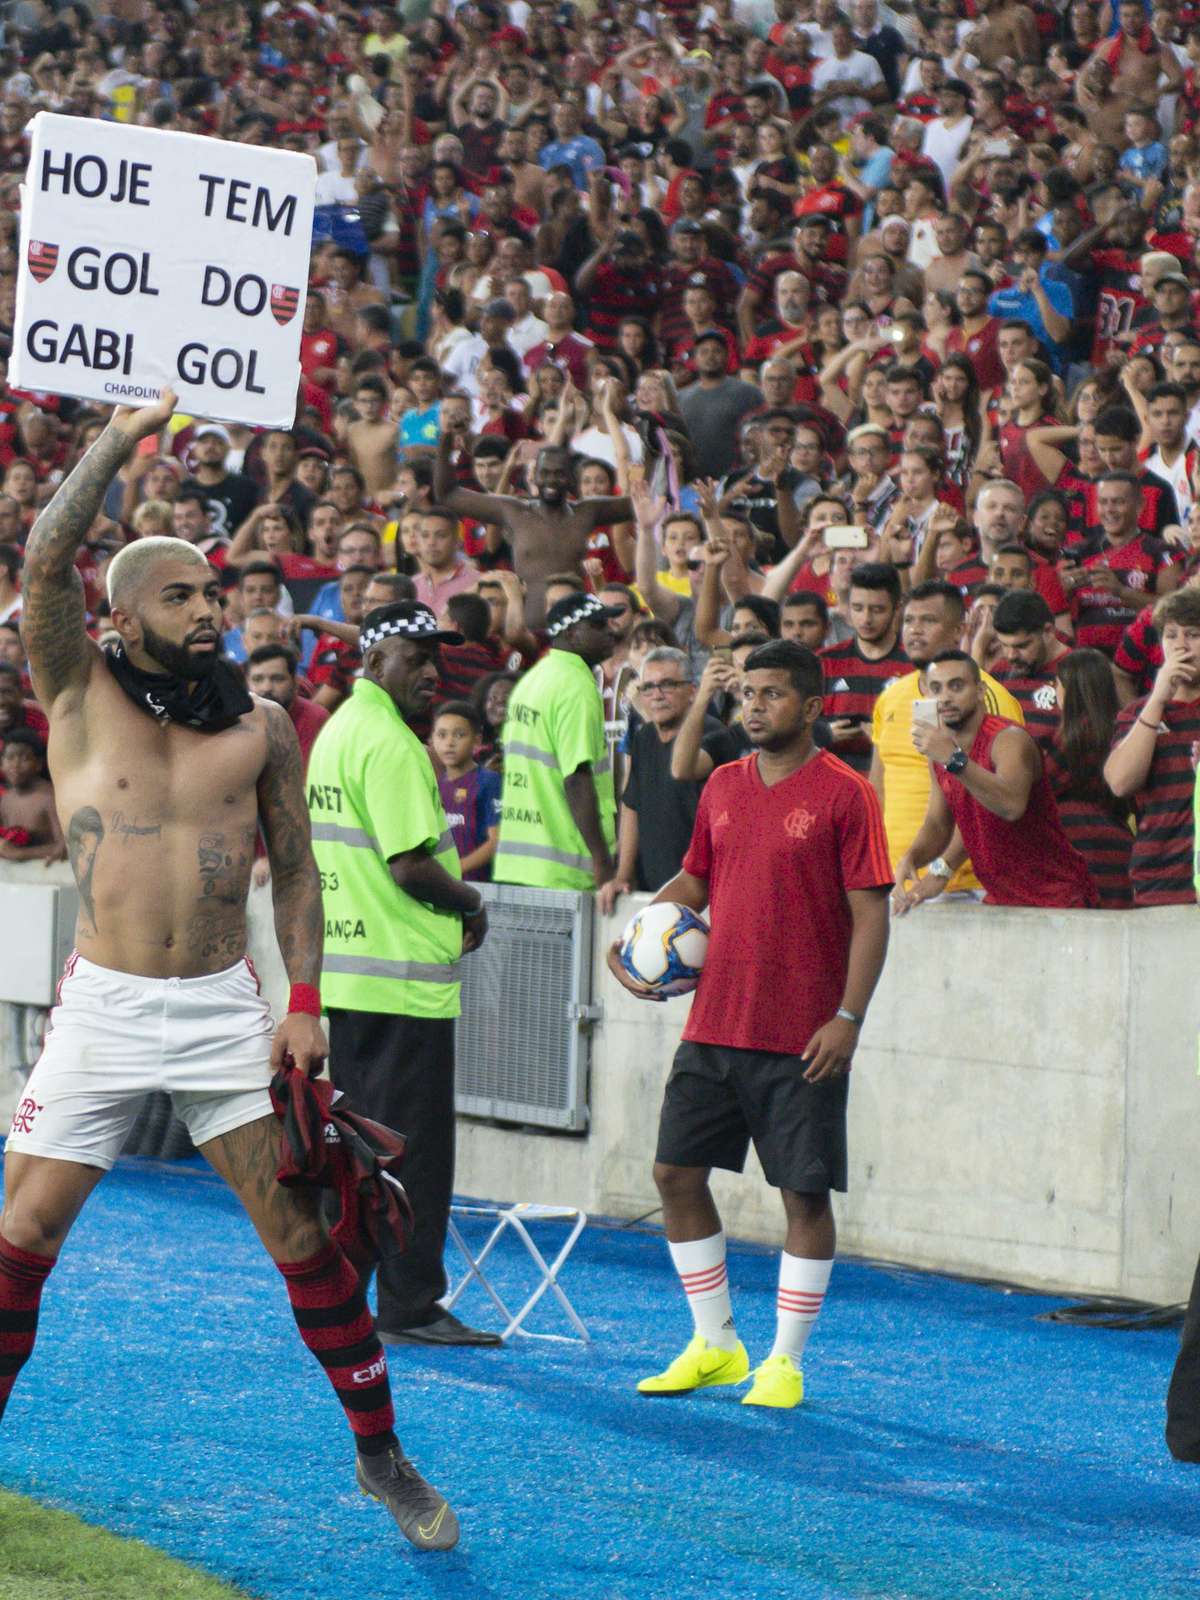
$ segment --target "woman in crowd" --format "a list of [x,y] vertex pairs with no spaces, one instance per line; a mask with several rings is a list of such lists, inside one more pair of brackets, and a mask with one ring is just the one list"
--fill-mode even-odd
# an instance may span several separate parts
[[1059,816],[1069,840],[1084,858],[1104,909],[1127,909],[1133,904],[1129,873],[1134,839],[1129,802],[1115,797],[1103,779],[1103,765],[1112,746],[1119,707],[1111,663],[1100,651],[1080,648],[1062,657],[1058,663],[1055,689],[1063,720],[1046,757],[1046,768],[1059,808]]

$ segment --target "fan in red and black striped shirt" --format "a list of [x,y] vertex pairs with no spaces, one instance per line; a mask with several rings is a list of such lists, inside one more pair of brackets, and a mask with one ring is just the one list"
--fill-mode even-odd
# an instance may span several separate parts
[[621,229],[604,239],[595,253],[580,267],[575,280],[576,291],[587,300],[587,334],[599,350],[616,349],[618,328],[625,317],[632,315],[652,319],[659,308],[660,285],[652,264],[648,262],[641,236],[629,229]]
[[825,258],[826,235],[831,224],[825,215],[817,213],[798,218],[792,231],[792,253],[765,253],[754,265],[741,296],[739,313],[743,335],[747,343],[753,336],[756,324],[764,314],[764,308],[773,302],[775,281],[783,272],[798,271],[810,282],[813,303],[840,303],[849,278],[845,268],[830,264]]
[[675,224],[671,232],[672,259],[663,270],[661,306],[660,337],[668,347],[689,332],[689,322],[683,310],[684,291],[699,274],[713,295],[715,320],[723,326],[731,326],[738,293],[738,283],[728,265],[707,253],[707,243],[702,223],[685,217]]
[[989,664],[989,673],[1006,687],[1022,707],[1026,728],[1045,753],[1054,742],[1060,721],[1055,684],[1060,664],[1071,654],[1055,633],[1053,614],[1044,598],[1034,590],[1013,590],[998,602],[992,618],[992,628],[1002,649],[1002,656]]
[[1155,675],[1163,663],[1163,651],[1154,619],[1154,605],[1147,605],[1124,631],[1113,658],[1113,662],[1118,688],[1126,690],[1121,699],[1128,700],[1148,695],[1152,688]]
[[1181,574],[1167,545],[1139,530],[1138,517],[1142,496],[1137,478],[1128,471],[1107,472],[1096,484],[1100,533],[1094,541],[1070,549],[1070,560],[1076,565],[1062,574],[1071,596],[1077,644],[1100,649],[1112,656],[1124,632],[1153,593],[1165,594],[1179,586]]
[[824,681],[824,718],[829,722],[832,736],[831,751],[860,773],[869,773],[872,751],[870,731],[875,701],[888,682],[911,671],[911,664],[898,643],[901,590],[899,576],[894,567],[884,563],[867,563],[856,568],[851,579],[848,607],[854,637],[819,651]]
[[1136,905],[1194,904],[1194,839],[1193,806],[1195,783],[1191,746],[1200,739],[1200,589],[1186,588],[1165,597],[1155,609],[1154,619],[1161,635],[1165,659],[1148,697],[1129,704],[1119,715],[1114,745],[1103,774],[1115,796],[1133,798],[1138,821],[1131,874]]
[[1134,838],[1130,825],[1132,807],[1129,801],[1115,798],[1101,773],[1111,743],[1119,709],[1111,665],[1101,652],[1084,649],[1069,652],[1060,659],[1058,676],[1061,690],[1061,721],[1053,744],[1044,750],[1045,768],[1059,811],[1059,819],[1069,841],[1085,861],[1102,909],[1129,909],[1133,904],[1130,870]]

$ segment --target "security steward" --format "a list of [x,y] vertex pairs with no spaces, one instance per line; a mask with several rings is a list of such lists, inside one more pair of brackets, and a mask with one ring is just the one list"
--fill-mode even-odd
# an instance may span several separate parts
[[426,725],[439,676],[438,646],[462,641],[456,633],[440,631],[433,611],[414,600],[374,608],[362,621],[363,676],[313,746],[308,773],[309,806],[327,921],[321,991],[328,1011],[332,1078],[357,1110],[403,1132],[408,1140],[403,1176],[416,1220],[407,1252],[378,1261],[378,1333],[385,1344],[498,1344],[498,1336],[469,1328],[437,1303],[447,1290],[443,1256],[453,1185],[455,1136],[454,1020],[460,1013],[459,960],[482,943],[488,925],[480,891],[463,882],[428,752],[409,724]]
[[496,882],[578,891],[598,888],[615,875],[615,795],[601,699],[593,669],[611,655],[617,643],[607,624],[621,609],[605,607],[595,596],[575,594],[552,605],[546,618],[550,647],[546,655],[516,684],[509,700],[503,734],[504,766],[499,847],[492,867]]

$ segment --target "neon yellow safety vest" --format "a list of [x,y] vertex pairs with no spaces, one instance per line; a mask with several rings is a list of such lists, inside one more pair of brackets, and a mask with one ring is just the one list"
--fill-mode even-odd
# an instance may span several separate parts
[[600,694],[591,668],[580,656],[554,648],[516,684],[509,701],[503,735],[504,770],[499,844],[492,875],[497,882],[571,890],[594,888],[591,854],[573,819],[566,797],[564,780],[586,763],[590,764],[596,787],[601,827],[610,852],[615,848],[615,797]]
[[431,1018],[454,1018],[461,1012],[458,964],[462,954],[462,922],[458,913],[437,909],[405,893],[391,877],[389,858],[423,847],[456,879],[461,878],[458,855],[442,808],[433,767],[425,748],[408,727],[388,694],[370,680],[359,678],[351,696],[323,728],[312,749],[306,782],[315,856],[320,870],[325,917],[325,938],[321,990],[326,1007]]

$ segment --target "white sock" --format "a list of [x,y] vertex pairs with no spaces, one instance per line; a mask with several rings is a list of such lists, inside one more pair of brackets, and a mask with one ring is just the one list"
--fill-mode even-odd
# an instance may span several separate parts
[[710,1344],[726,1350],[733,1350],[737,1343],[726,1270],[726,1242],[723,1230],[707,1239],[669,1244],[672,1260],[686,1293],[696,1329]]
[[781,1252],[777,1301],[777,1329],[771,1356],[788,1355],[798,1367],[811,1331],[822,1306],[832,1270],[833,1261],[799,1257]]

